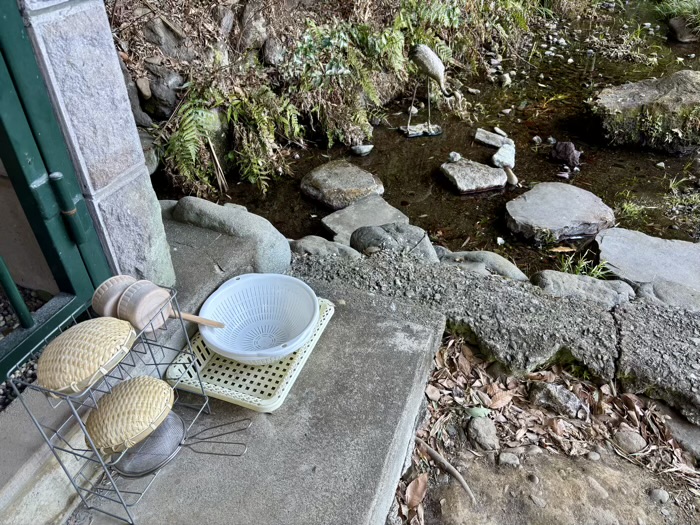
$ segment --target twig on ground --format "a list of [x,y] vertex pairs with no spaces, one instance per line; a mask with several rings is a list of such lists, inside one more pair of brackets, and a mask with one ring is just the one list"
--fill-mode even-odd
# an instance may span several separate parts
[[416,443],[425,448],[425,449],[429,456],[439,464],[441,468],[456,479],[468,494],[472,501],[473,505],[477,505],[476,499],[471,489],[463,477],[456,468],[449,463],[443,456],[431,447],[424,441],[420,438],[416,436],[415,439]]

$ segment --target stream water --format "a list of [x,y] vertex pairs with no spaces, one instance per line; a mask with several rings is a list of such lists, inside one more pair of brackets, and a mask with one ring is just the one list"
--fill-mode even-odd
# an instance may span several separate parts
[[[375,128],[372,143],[376,146],[368,157],[352,157],[347,148],[337,147],[328,150],[311,147],[299,153],[299,159],[293,162],[294,176],[273,182],[265,198],[247,183],[234,184],[229,194],[231,200],[268,219],[288,238],[298,238],[311,234],[327,236],[320,219],[333,211],[301,194],[299,187],[300,179],[313,168],[330,160],[345,158],[380,177],[385,187],[384,199],[410,217],[411,222],[429,232],[433,241],[454,250],[491,250],[508,257],[528,274],[541,269],[558,267],[558,255],[535,247],[509,232],[505,220],[505,204],[538,182],[552,181],[567,182],[556,175],[562,171],[559,163],[552,161],[546,139],[551,136],[560,141],[571,140],[583,153],[581,171],[569,182],[595,193],[614,209],[625,199],[645,206],[645,217],[633,220],[620,220],[621,226],[637,229],[656,236],[691,240],[690,231],[676,225],[664,215],[664,202],[671,179],[682,177],[690,159],[671,157],[662,153],[632,148],[609,147],[603,138],[600,125],[588,110],[586,102],[604,87],[664,75],[680,69],[700,67],[700,45],[671,45],[666,42],[664,27],[654,35],[642,28],[645,42],[642,52],[658,54],[658,64],[654,65],[606,59],[598,53],[591,55],[586,37],[599,34],[604,26],[615,32],[632,31],[645,22],[659,23],[646,2],[629,5],[627,10],[604,22],[584,21],[539,28],[533,45],[536,51],[529,58],[504,63],[504,71],[517,70],[513,84],[506,89],[485,79],[468,79],[468,86],[482,91],[479,95],[465,95],[468,100],[484,107],[473,124],[433,112],[433,121],[442,124],[445,133],[438,137],[407,139],[394,128],[404,124],[410,99],[398,99],[388,109],[387,123]],[[472,141],[477,126],[490,129],[494,126],[502,128],[514,139],[517,149],[516,173],[524,186],[472,195],[458,195],[438,170],[452,150],[464,157],[487,164],[495,150]],[[564,59],[543,56],[546,35],[554,31],[570,43],[555,52],[564,54]],[[537,134],[546,142],[538,147],[531,139]],[[426,111],[422,110],[413,121],[424,121]],[[504,245],[497,245],[498,236],[506,241]],[[509,115],[501,113],[505,108],[513,108]],[[656,166],[660,162],[665,162],[665,170]]]

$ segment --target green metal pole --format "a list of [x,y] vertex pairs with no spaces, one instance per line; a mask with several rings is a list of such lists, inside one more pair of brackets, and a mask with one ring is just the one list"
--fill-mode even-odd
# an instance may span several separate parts
[[19,319],[23,328],[30,328],[35,324],[34,320],[19,291],[12,278],[4,259],[0,255],[0,285],[4,289],[12,307]]
[[68,189],[64,182],[65,180],[63,174],[59,172],[49,174],[49,179],[57,199],[61,213],[71,229],[74,239],[78,245],[86,243],[86,229],[79,216]]

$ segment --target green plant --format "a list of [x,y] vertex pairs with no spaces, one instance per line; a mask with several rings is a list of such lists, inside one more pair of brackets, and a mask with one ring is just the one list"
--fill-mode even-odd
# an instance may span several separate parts
[[690,179],[683,177],[685,178],[677,179],[675,176],[669,183],[669,191],[676,193],[678,192],[680,188],[683,183],[689,180]]
[[607,266],[606,261],[600,261],[597,265],[588,257],[591,257],[590,252],[586,251],[583,255],[576,254],[572,254],[568,256],[564,255],[560,256],[559,263],[559,271],[572,274],[587,276],[599,279],[606,279],[611,273]]
[[216,126],[217,115],[208,109],[206,101],[191,92],[178,109],[173,117],[171,130],[167,137],[167,144],[165,148],[165,159],[166,165],[172,173],[183,178],[185,185],[196,189],[197,193],[215,190],[211,179],[216,179],[219,190],[225,190],[227,186],[226,180],[218,158],[218,153],[214,149],[209,134]]
[[683,17],[686,21],[689,27],[693,30],[700,33],[700,3],[696,0],[663,0],[657,9],[663,17],[669,19],[675,17]]
[[276,94],[268,87],[264,86],[251,93],[240,91],[228,96],[225,100],[228,121],[233,124],[234,150],[228,153],[228,158],[237,166],[242,179],[257,185],[264,194],[268,190],[270,179],[277,175],[287,174],[290,169],[280,153],[283,146],[279,141],[292,142],[303,145],[304,130],[299,122],[299,111],[288,98]]

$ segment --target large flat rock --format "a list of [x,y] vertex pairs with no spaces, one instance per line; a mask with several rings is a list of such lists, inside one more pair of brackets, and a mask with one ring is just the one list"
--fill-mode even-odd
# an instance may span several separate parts
[[500,168],[495,168],[466,159],[462,158],[455,162],[447,162],[441,165],[441,171],[460,193],[467,193],[485,191],[504,187],[507,181],[507,176],[505,171]]
[[357,201],[345,208],[327,216],[322,219],[324,226],[334,233],[334,241],[344,244],[349,245],[352,233],[357,229],[364,226],[379,226],[390,223],[401,223],[408,224],[409,218],[399,210],[391,206],[380,195],[370,195]]
[[511,230],[538,241],[557,241],[569,238],[592,236],[605,229],[613,226],[615,220],[613,210],[605,204],[599,197],[588,191],[569,184],[559,183],[539,183],[531,190],[506,204],[508,225]]
[[700,127],[697,123],[697,113],[700,109],[700,71],[683,70],[659,79],[650,79],[604,89],[599,94],[594,103],[594,109],[602,119],[603,127],[608,139],[614,144],[630,144],[641,145],[663,150],[673,153],[685,153],[700,146]]
[[663,400],[680,411],[692,423],[700,426],[700,313],[692,313],[658,304],[640,302],[627,304],[619,308],[613,313],[620,328],[620,356],[617,373],[626,389]]
[[[407,305],[392,299],[356,291],[309,282],[319,295],[331,299],[336,305],[335,314],[310,357],[284,404],[271,415],[255,413],[223,402],[214,402],[214,416],[203,418],[201,427],[250,416],[252,424],[244,434],[235,436],[248,444],[247,454],[240,458],[197,455],[186,449],[164,469],[141,501],[133,510],[137,522],[151,524],[218,523],[230,525],[327,525],[331,524],[384,525],[413,437],[433,356],[440,344],[445,322],[444,317],[426,308]],[[105,525],[115,523],[95,512],[93,525]]]
[[605,260],[609,269],[620,278],[638,284],[666,281],[684,286],[700,291],[700,243],[695,243],[676,240],[668,240],[650,236],[637,231],[620,228],[613,228],[600,233],[596,238],[600,253],[601,260]]
[[335,160],[319,166],[306,175],[301,182],[301,190],[309,196],[336,210],[344,208],[363,197],[372,194],[383,195],[384,187],[380,179],[375,175],[352,164],[345,160]]

